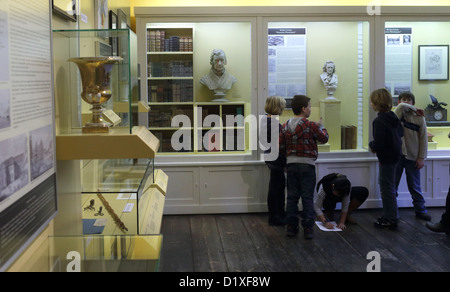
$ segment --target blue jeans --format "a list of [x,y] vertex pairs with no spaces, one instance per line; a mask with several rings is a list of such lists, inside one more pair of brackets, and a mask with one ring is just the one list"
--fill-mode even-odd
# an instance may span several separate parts
[[398,212],[398,208],[396,195],[395,180],[396,164],[383,164],[379,163],[379,175],[378,179],[380,190],[383,207],[383,217],[392,221],[397,222],[399,217]]
[[397,164],[395,177],[396,179],[396,191],[398,190],[398,186],[404,169],[405,171],[408,189],[410,193],[413,200],[413,204],[414,206],[415,212],[420,213],[426,213],[425,201],[421,191],[420,180],[420,169],[417,169],[415,165],[415,161],[409,160],[402,156],[398,164]]
[[287,220],[288,225],[299,226],[299,220],[297,215],[299,210],[298,205],[301,196],[303,209],[301,214],[302,218],[302,226],[305,228],[312,228],[314,224],[314,218],[315,214],[314,207],[314,189],[316,182],[316,174],[314,165],[299,163],[287,164],[287,202],[286,206]]

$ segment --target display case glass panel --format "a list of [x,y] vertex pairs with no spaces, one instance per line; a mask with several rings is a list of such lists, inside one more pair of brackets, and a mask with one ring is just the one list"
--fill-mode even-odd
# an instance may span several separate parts
[[[211,22],[147,23],[145,31],[146,35],[146,71],[147,82],[140,90],[145,93],[150,109],[148,123],[149,129],[161,142],[160,155],[176,154],[251,154],[249,145],[251,125],[244,125],[244,117],[251,114],[252,89],[252,23],[244,22]],[[206,81],[206,76],[212,72],[213,65],[212,61],[215,48],[225,52],[225,73],[216,75],[222,83],[227,77],[230,86],[220,85],[228,88],[221,91]],[[231,125],[226,125],[226,116],[237,121]]]
[[159,234],[165,194],[167,184],[167,178],[163,172],[154,170],[154,160],[143,161],[134,159],[108,159],[106,160],[83,160],[82,177],[82,193],[81,208],[83,224],[83,234],[123,235],[140,234],[138,235]]
[[81,127],[87,123],[92,117],[91,106],[81,99],[82,84],[77,64],[67,61],[72,58],[87,57],[100,57],[117,56],[124,59],[114,64],[111,74],[111,98],[103,104],[103,118],[115,127],[126,127],[131,132],[132,127],[138,125],[138,107],[139,97],[137,51],[137,38],[135,33],[129,29],[95,29],[93,30],[57,30],[53,31],[54,51],[55,66],[58,70],[55,75],[57,85],[55,91],[60,101],[57,105],[58,121],[57,134],[69,134],[78,133]]
[[95,235],[78,236],[52,236],[48,238],[48,251],[50,272],[158,272],[162,242],[163,235],[149,235],[145,236],[129,235],[101,236]]
[[[284,97],[287,102],[287,108],[279,119],[282,124],[294,115],[290,107],[290,101],[294,95],[302,94],[311,98],[312,111],[309,120],[318,121],[322,116],[324,126],[328,130],[330,138],[327,144],[319,146],[319,151],[323,152],[334,151],[355,151],[367,149],[369,136],[369,112],[370,104],[368,99],[369,93],[369,23],[365,21],[305,22],[278,22],[272,21],[267,23],[268,73],[268,96],[275,95]],[[328,75],[327,67],[331,67]]]
[[398,103],[398,96],[401,92],[408,91],[414,94],[416,107],[424,110],[428,134],[428,149],[450,149],[450,140],[448,136],[450,129],[450,121],[447,112],[450,102],[448,90],[450,84],[449,77],[449,51],[450,37],[443,32],[450,30],[450,22],[436,21],[387,21],[385,25],[385,85],[394,97],[394,108]]

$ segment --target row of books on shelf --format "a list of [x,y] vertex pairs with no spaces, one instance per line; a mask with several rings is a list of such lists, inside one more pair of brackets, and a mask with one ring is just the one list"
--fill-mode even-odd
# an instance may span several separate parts
[[151,84],[148,89],[149,91],[148,102],[193,102],[193,84],[192,80],[163,80],[155,84]]
[[[225,106],[222,107],[222,124],[227,127],[227,117],[229,116],[232,118],[231,123],[233,123],[229,126],[237,126],[239,127],[244,126],[244,118],[243,113],[244,111],[243,106],[231,106],[230,105],[228,109],[227,110]],[[211,108],[203,106],[201,108],[202,113],[201,113],[203,118],[204,118],[210,115],[219,115],[218,110],[218,108]]]
[[147,34],[147,52],[189,52],[193,51],[193,41],[192,37],[188,36],[171,36],[166,39],[166,34],[164,30],[150,30]]
[[[203,151],[208,152],[214,152],[222,150],[223,151],[241,151],[245,150],[245,136],[243,130],[233,131],[223,131],[222,137],[219,132],[211,130],[203,133],[203,140],[202,138],[203,146]],[[224,139],[221,141],[219,140]]]
[[[232,151],[241,151],[245,150],[245,139],[235,133],[225,133],[221,137],[219,132],[215,131],[208,131],[204,133],[203,132],[201,141],[202,145],[199,148],[200,151],[207,152]],[[152,133],[159,139],[160,145],[159,152],[193,152],[192,139],[191,142],[190,149],[182,149],[178,151],[173,149],[171,136],[166,135],[162,132],[153,131]],[[180,139],[184,138],[180,135]],[[184,141],[178,141],[181,143]]]
[[182,108],[172,107],[161,109],[156,108],[151,110],[148,115],[149,119],[149,127],[153,128],[154,127],[171,127],[171,123],[173,118],[178,115],[184,115],[188,117],[192,122],[193,118],[193,108],[191,107]]
[[192,60],[172,60],[165,62],[148,62],[148,77],[193,77],[193,64]]

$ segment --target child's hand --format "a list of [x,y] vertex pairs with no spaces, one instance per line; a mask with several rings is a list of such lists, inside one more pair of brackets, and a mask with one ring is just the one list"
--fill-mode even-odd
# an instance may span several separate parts
[[419,169],[423,168],[424,164],[424,160],[423,158],[419,158],[416,160],[416,164],[415,165],[417,169]]
[[416,110],[416,114],[419,116],[425,116],[425,113],[423,109],[417,108]]
[[342,229],[340,230],[345,230],[346,229],[346,225],[343,223],[339,223],[337,226],[337,228]]
[[334,229],[334,227],[332,223],[330,222],[325,222],[324,226],[328,229]]
[[317,123],[316,121],[317,126],[322,127],[323,126],[322,121],[323,118],[321,116],[320,119]]

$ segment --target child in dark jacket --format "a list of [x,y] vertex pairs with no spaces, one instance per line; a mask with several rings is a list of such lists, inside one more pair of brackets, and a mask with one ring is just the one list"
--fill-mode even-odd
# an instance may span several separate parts
[[368,144],[372,152],[376,153],[379,161],[379,173],[378,177],[383,207],[383,215],[374,223],[374,227],[396,229],[398,224],[398,209],[395,186],[395,173],[396,165],[400,159],[402,142],[401,139],[403,135],[403,128],[399,119],[391,110],[392,106],[392,96],[386,89],[382,88],[373,91],[370,96],[371,105],[378,114],[373,123],[373,140]]
[[[281,130],[281,125],[275,117],[281,115],[286,106],[286,102],[283,97],[275,96],[271,96],[266,99],[265,108],[266,114],[261,121],[261,127],[260,131],[265,131],[266,133],[261,132],[260,135],[266,134],[267,142],[271,145],[277,145],[275,150],[273,146],[265,151],[265,161],[270,171],[269,189],[268,193],[267,202],[269,214],[269,225],[276,226],[281,226],[285,224],[285,219],[286,215],[285,210],[285,194],[286,180],[285,176],[286,158],[285,156],[279,153],[279,134]],[[273,130],[276,126],[276,132]],[[279,155],[273,155],[277,153]]]

